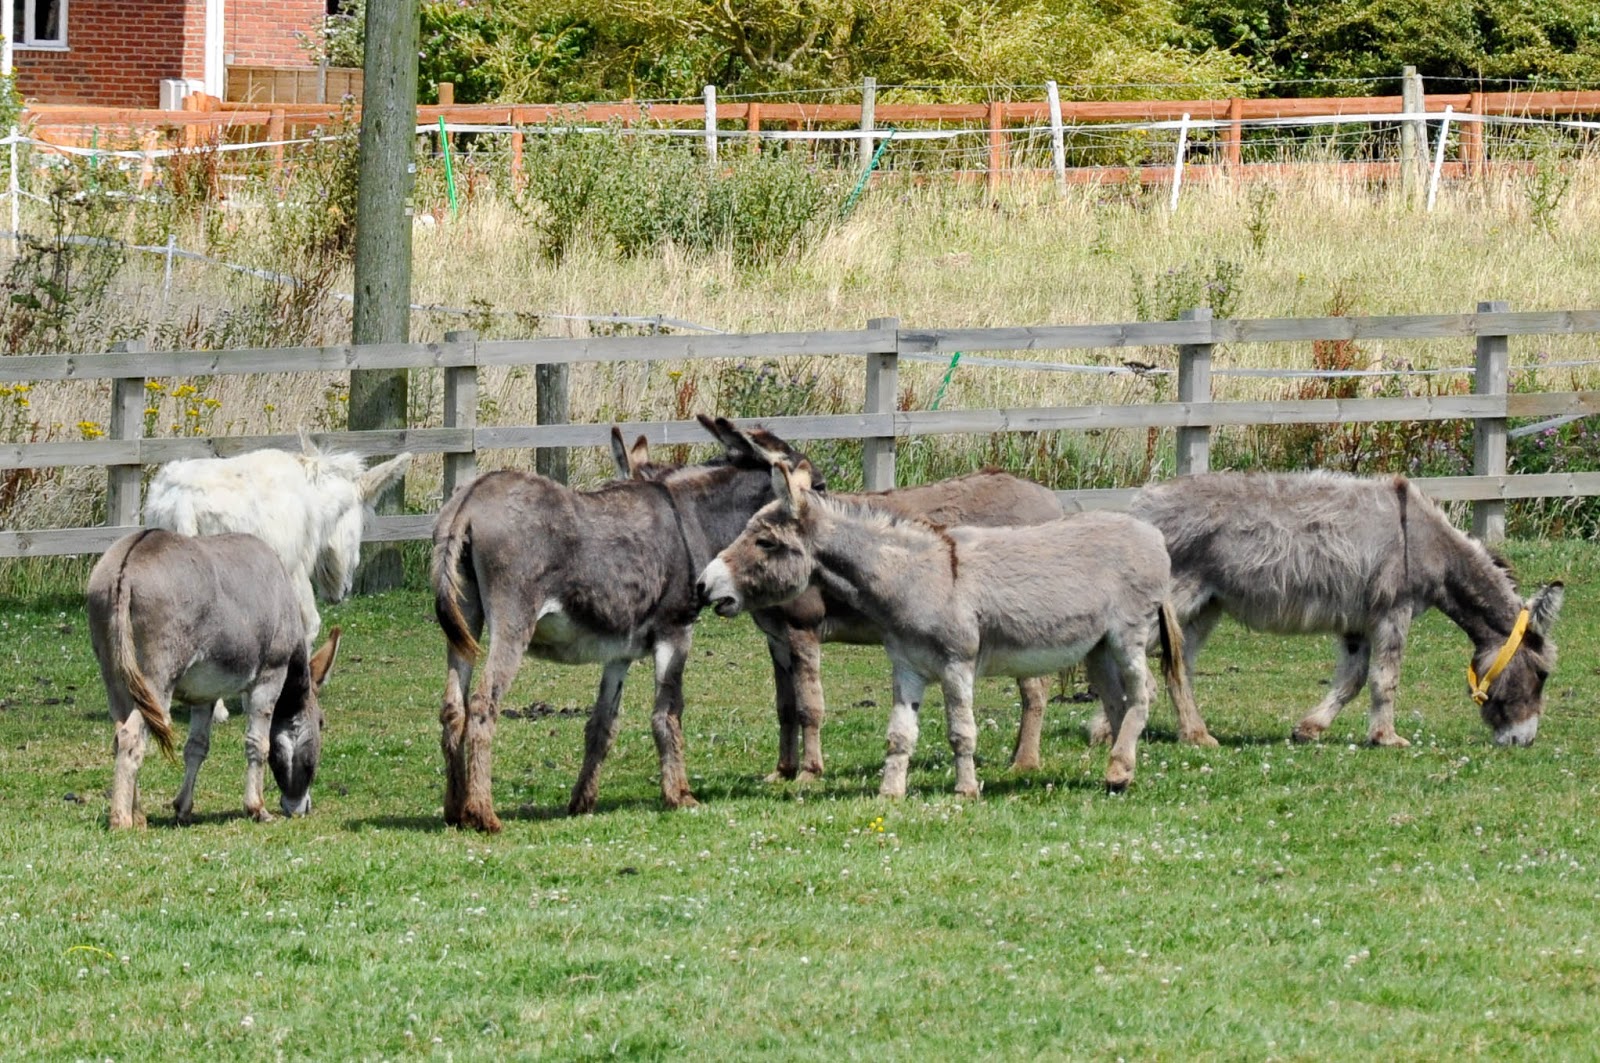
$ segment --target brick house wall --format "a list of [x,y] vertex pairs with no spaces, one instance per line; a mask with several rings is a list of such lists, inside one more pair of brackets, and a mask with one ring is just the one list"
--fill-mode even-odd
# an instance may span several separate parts
[[52,103],[150,107],[158,105],[158,79],[203,76],[204,0],[147,0],[138,4],[122,0],[71,0],[67,8],[66,50],[17,48],[13,56],[18,89],[26,99]]
[[292,67],[309,67],[314,65],[295,34],[297,30],[303,33],[320,24],[327,11],[326,0],[227,0],[224,12],[225,28],[224,47],[228,65]]
[[[14,54],[18,88],[25,99],[45,103],[154,108],[159,104],[159,81],[168,78],[204,79],[206,0],[71,0],[67,7],[66,49],[18,48]],[[227,64],[308,67],[313,65],[294,34],[318,25],[326,11],[325,0],[225,0],[223,51]]]

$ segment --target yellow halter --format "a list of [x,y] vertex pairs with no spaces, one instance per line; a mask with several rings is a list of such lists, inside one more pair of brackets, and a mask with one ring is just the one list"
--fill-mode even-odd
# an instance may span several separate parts
[[1487,702],[1489,686],[1502,673],[1513,657],[1520,646],[1529,621],[1529,611],[1525,608],[1520,611],[1510,635],[1480,681],[1473,663],[1470,659],[1467,668],[1470,696],[1480,706]]

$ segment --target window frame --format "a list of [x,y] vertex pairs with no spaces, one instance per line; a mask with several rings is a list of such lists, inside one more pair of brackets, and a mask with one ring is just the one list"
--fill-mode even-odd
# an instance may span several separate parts
[[68,51],[68,22],[69,0],[55,0],[59,5],[59,37],[52,39],[38,39],[35,28],[40,0],[15,0],[16,9],[21,15],[23,23],[22,31],[12,43],[13,50],[58,51]]

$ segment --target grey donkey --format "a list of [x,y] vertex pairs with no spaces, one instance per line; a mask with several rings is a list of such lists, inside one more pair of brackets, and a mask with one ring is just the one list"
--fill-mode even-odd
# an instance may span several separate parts
[[[568,664],[592,662],[604,665],[597,698],[586,728],[584,762],[567,809],[573,814],[592,812],[597,800],[599,771],[615,737],[624,679],[632,661],[649,656],[655,664],[656,692],[652,722],[660,763],[663,800],[672,809],[695,804],[684,759],[682,676],[697,611],[695,576],[716,552],[736,537],[752,514],[771,499],[773,454],[808,468],[806,458],[767,432],[757,441],[724,419],[700,418],[702,425],[725,447],[723,456],[706,464],[684,467],[657,481],[623,481],[580,492],[539,475],[504,470],[479,477],[453,496],[436,518],[431,575],[437,616],[447,639],[447,679],[441,714],[441,743],[446,769],[444,816],[449,824],[496,832],[502,826],[493,809],[490,771],[492,742],[499,706],[526,654]],[[489,634],[488,658],[474,690],[471,686],[484,628]]]
[[[879,646],[884,632],[848,600],[816,584],[788,603],[752,611],[752,619],[767,639],[774,672],[779,730],[778,765],[767,781],[787,779],[811,780],[824,774],[820,731],[826,715],[821,679],[821,643],[830,642]],[[830,497],[858,502],[899,517],[921,519],[937,525],[1031,525],[1062,518],[1062,510],[1053,492],[1041,485],[997,470],[988,470],[929,484],[865,494],[834,494]],[[1039,765],[1039,745],[1049,680],[1033,677],[1017,680],[1023,710],[1012,766],[1015,770],[1035,770]],[[613,428],[612,451],[619,475],[651,480],[669,474],[676,466],[650,462],[646,438],[640,436],[631,447],[625,446],[620,432]]]
[[116,730],[109,821],[112,828],[145,825],[136,780],[150,734],[169,758],[175,744],[169,705],[175,700],[190,706],[190,732],[184,748],[185,778],[174,805],[179,823],[191,822],[196,776],[209,751],[213,704],[222,699],[240,701],[247,718],[244,811],[257,820],[271,819],[263,800],[263,764],[269,764],[281,792],[280,807],[288,816],[310,812],[310,789],[319,762],[324,719],[317,693],[333,664],[341,633],[334,627],[326,644],[313,655],[307,648],[298,596],[287,571],[270,546],[254,536],[239,534],[193,537],[151,528],[126,536],[111,547],[92,570],[87,591],[89,626]]
[[1181,632],[1167,601],[1170,580],[1167,554],[1157,529],[1123,514],[1093,513],[1022,528],[940,527],[810,491],[807,471],[778,464],[773,470],[775,500],[753,517],[744,532],[706,567],[699,584],[702,598],[724,617],[793,600],[813,584],[849,601],[878,628],[892,665],[893,701],[881,794],[904,796],[923,692],[931,680],[942,684],[958,795],[975,798],[979,791],[974,762],[976,732],[970,699],[977,675],[1037,676],[1083,661],[1100,695],[1115,736],[1105,783],[1113,792],[1125,788],[1134,775],[1137,745],[1154,686],[1144,658],[1153,629],[1160,628],[1167,689],[1181,705],[1189,698],[1182,666]]
[[[1405,640],[1414,616],[1437,607],[1467,634],[1474,648],[1466,670],[1470,693],[1498,745],[1523,746],[1535,740],[1544,706],[1544,688],[1557,654],[1549,635],[1563,602],[1563,585],[1555,581],[1524,601],[1507,566],[1481,543],[1453,527],[1440,509],[1402,476],[1364,478],[1328,472],[1262,474],[1210,473],[1147,487],[1137,495],[1132,512],[1163,530],[1172,560],[1175,604],[1184,623],[1188,665],[1224,613],[1256,630],[1334,634],[1338,660],[1328,694],[1293,728],[1296,741],[1312,741],[1327,731],[1342,708],[1368,684],[1371,700],[1366,740],[1373,745],[1403,747],[1410,743],[1396,732],[1394,705]],[[1206,728],[1197,714],[1188,727]],[[1104,738],[1104,723],[1093,729]]]

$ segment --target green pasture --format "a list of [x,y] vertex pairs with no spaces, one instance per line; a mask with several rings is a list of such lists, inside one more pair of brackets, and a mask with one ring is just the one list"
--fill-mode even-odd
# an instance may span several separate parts
[[954,801],[940,704],[931,699],[908,800],[876,798],[889,687],[881,650],[829,648],[826,663],[828,777],[811,785],[761,783],[777,758],[766,653],[748,620],[702,622],[688,675],[685,729],[698,810],[662,812],[648,725],[649,668],[636,667],[596,816],[563,816],[598,670],[527,662],[498,728],[494,793],[507,829],[493,838],[443,828],[437,726],[443,650],[426,595],[415,588],[327,609],[323,622],[346,627],[345,651],[324,695],[329,724],[311,817],[259,825],[241,818],[242,722],[219,726],[197,796],[198,824],[181,830],[170,817],[181,770],[152,753],[141,776],[150,829],[113,835],[105,829],[111,734],[79,597],[0,603],[0,1056],[26,1059],[739,1058],[912,1060],[1046,1058],[1117,1059],[1594,1058],[1600,1019],[1600,852],[1597,694],[1600,552],[1586,543],[1516,544],[1510,551],[1527,582],[1568,581],[1547,716],[1534,748],[1497,750],[1465,694],[1466,638],[1436,613],[1417,623],[1404,670],[1397,718],[1409,750],[1365,749],[1364,698],[1314,747],[1287,743],[1291,723],[1319,697],[1333,658],[1325,639],[1259,636],[1225,625],[1202,658],[1195,687],[1220,749],[1176,745],[1170,706],[1158,704],[1131,791],[1111,798],[1098,785],[1106,753],[1084,745],[1087,703],[1052,704],[1041,772],[1021,777],[1005,769],[1016,724],[1015,686],[988,679],[979,691],[981,801]]

